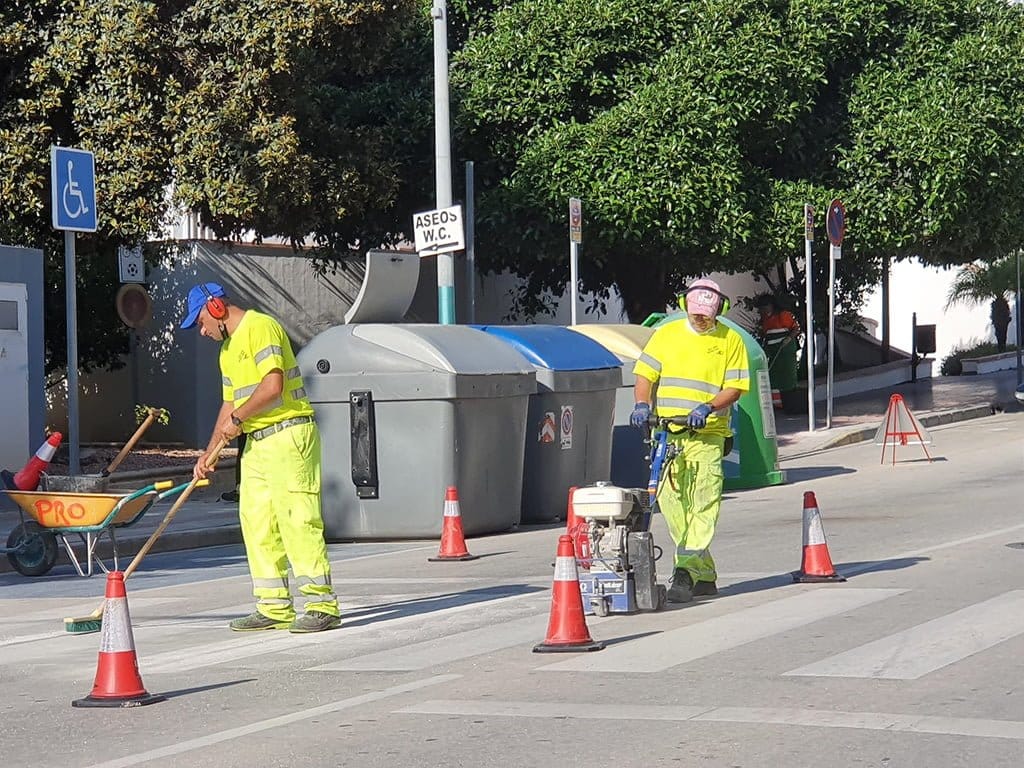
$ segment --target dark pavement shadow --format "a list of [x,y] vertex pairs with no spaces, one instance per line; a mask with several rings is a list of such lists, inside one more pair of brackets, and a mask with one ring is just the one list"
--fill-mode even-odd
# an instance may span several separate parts
[[238,680],[193,687],[189,688],[163,692],[157,692],[169,699],[175,698],[196,693],[228,687],[251,682],[256,682],[256,678],[247,678]]
[[852,474],[857,472],[857,470],[849,467],[837,466],[822,466],[818,467],[799,467],[786,469],[786,476],[789,484],[811,481],[834,476]]
[[794,584],[791,573],[785,573],[743,581],[719,587],[719,597],[751,593],[768,590]]
[[930,561],[930,557],[916,557],[896,558],[887,560],[871,561],[857,561],[834,564],[835,570],[840,574],[848,577],[877,572],[898,570],[914,566],[922,562]]
[[648,631],[650,632],[645,632],[611,638],[595,638],[597,641],[602,642],[607,646],[611,646],[655,635],[661,634],[661,631]]

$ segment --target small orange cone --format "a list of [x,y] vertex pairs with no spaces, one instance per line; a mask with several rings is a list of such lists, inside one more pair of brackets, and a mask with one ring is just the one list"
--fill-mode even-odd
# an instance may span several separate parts
[[446,491],[443,516],[443,525],[439,552],[436,557],[428,558],[432,562],[453,560],[462,561],[477,559],[478,556],[471,555],[468,551],[465,542],[459,506],[458,492],[455,486],[449,486]]
[[54,432],[49,435],[47,439],[19,472],[12,477],[10,472],[5,470],[1,473],[3,482],[8,490],[35,491],[38,486],[41,472],[45,470],[53,458],[62,440],[62,433]]
[[813,492],[805,492],[803,506],[803,553],[801,570],[792,574],[794,581],[800,583],[841,582],[846,581],[845,577],[836,573],[829,552],[815,495]]
[[139,672],[124,582],[124,574],[118,570],[107,574],[100,647],[94,686],[91,693],[84,698],[72,701],[72,707],[137,707],[163,701],[166,697],[148,693],[145,689]]
[[533,648],[533,652],[577,652],[602,650],[604,643],[596,642],[591,638],[585,620],[572,537],[566,534],[559,537],[552,588],[552,602],[548,628],[545,640]]

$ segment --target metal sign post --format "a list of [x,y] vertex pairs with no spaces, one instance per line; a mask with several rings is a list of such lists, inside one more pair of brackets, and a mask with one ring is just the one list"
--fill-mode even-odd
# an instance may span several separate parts
[[845,208],[839,199],[833,199],[829,205],[826,224],[827,232],[830,243],[829,276],[829,322],[826,408],[826,428],[831,429],[834,392],[835,315],[836,303],[835,298],[836,276],[836,262],[841,259],[841,246],[845,233]]
[[804,209],[805,235],[805,353],[807,373],[808,432],[813,432],[815,428],[814,375],[814,342],[815,338],[813,320],[813,288],[812,249],[814,237],[814,217],[815,211],[812,205],[805,204]]
[[475,212],[474,189],[474,161],[465,161],[466,210],[465,214],[466,264],[467,289],[469,293],[467,322],[474,325],[476,321],[475,302],[476,285],[475,262]]
[[73,475],[80,474],[79,431],[79,402],[77,324],[75,232],[95,232],[97,228],[94,157],[92,152],[65,147],[51,146],[51,211],[53,228],[64,232],[67,330],[67,397],[69,472]]
[[[436,207],[439,211],[452,206],[452,188],[448,56],[446,0],[435,0],[432,7],[433,29],[435,129]],[[439,324],[455,324],[455,312],[454,257],[449,251],[440,251],[437,256],[438,314]]]
[[570,321],[570,325],[577,325],[578,287],[578,266],[579,246],[582,240],[582,207],[580,199],[574,197],[569,199],[569,229],[570,251]]

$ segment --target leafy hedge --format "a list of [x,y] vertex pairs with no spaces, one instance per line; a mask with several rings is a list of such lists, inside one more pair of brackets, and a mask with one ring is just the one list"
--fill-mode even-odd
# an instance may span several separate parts
[[[968,348],[954,348],[950,354],[942,360],[940,374],[944,376],[954,376],[962,374],[962,360],[997,354],[1001,353],[995,342],[982,342]],[[1014,352],[1016,347],[1008,344],[1004,352]]]

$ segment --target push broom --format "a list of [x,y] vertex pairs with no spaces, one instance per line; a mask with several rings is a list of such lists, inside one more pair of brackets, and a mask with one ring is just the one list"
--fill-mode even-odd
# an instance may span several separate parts
[[[210,480],[194,478],[183,491],[165,515],[161,522],[140,549],[123,573],[126,581],[138,566],[196,487],[208,485]],[[68,617],[64,619],[65,629],[68,633],[83,634],[101,631],[105,600],[93,613],[83,617]],[[212,468],[215,464],[226,443],[223,439],[216,445],[206,464]]]

